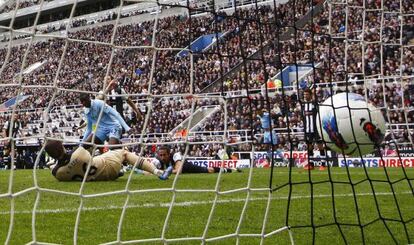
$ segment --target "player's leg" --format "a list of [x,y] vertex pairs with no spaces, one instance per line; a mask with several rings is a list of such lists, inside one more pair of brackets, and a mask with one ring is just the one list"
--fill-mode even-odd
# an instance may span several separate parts
[[309,170],[313,170],[314,168],[313,149],[314,151],[313,140],[313,134],[311,133],[306,133],[305,135],[305,139],[307,146],[308,158],[308,162],[304,167],[304,169]]
[[265,130],[264,134],[263,135],[263,143],[266,144],[270,144],[272,142],[271,135],[269,130]]
[[200,166],[194,165],[190,163],[180,161],[176,163],[174,169],[173,173],[181,172],[182,173],[210,173],[209,170],[209,168]]
[[101,181],[110,180],[114,180],[123,175],[119,174],[123,166],[122,164],[124,160],[123,151],[121,150],[116,150],[112,151],[108,151],[103,154],[94,157],[90,169],[94,171],[89,171],[88,178],[90,180],[97,180]]
[[129,165],[134,166],[139,169],[146,171],[155,175],[159,177],[163,176],[164,172],[163,170],[160,170],[156,168],[154,164],[153,164],[149,161],[141,157],[140,157],[133,153],[129,152],[125,150],[122,150],[123,152],[124,159],[127,163]]
[[[238,172],[242,172],[240,168],[223,168],[223,173],[229,173]],[[208,173],[219,173],[221,169],[222,168],[216,167],[208,167]]]
[[267,152],[266,150],[267,154],[269,163],[271,163],[273,158],[272,157],[273,153],[272,152],[272,147],[269,145],[272,143],[272,139],[271,134],[269,130],[265,130],[264,134],[263,135],[263,143],[266,144]]
[[322,141],[318,140],[317,145],[318,149],[320,153],[321,161],[321,165],[319,169],[320,170],[326,170],[327,166],[326,152],[323,144]]
[[[264,133],[263,143],[268,145],[267,148],[268,148],[267,152],[269,159],[269,163],[273,164],[274,158],[273,149],[276,149],[275,145],[276,146],[278,143],[278,137],[275,131],[266,130]],[[239,172],[241,172],[240,168],[236,170]],[[275,147],[272,147],[273,146]]]
[[[114,145],[121,144],[122,130],[122,128],[120,127],[113,127],[108,130],[108,134],[106,135],[108,139],[108,144],[110,145]],[[111,147],[111,149],[122,148],[120,147]]]
[[[96,144],[100,145],[104,144],[105,138],[105,133],[99,130],[98,132],[98,130],[95,132],[96,135],[93,143]],[[92,145],[88,144],[82,144],[83,147],[87,150],[88,150],[91,155],[92,155],[92,151],[93,149]],[[85,140],[84,142],[91,143],[94,135],[94,133],[91,133]]]
[[[184,162],[182,165],[181,172],[184,173],[216,173],[220,172],[220,168],[216,167],[206,167],[195,165],[190,163]],[[225,173],[231,173],[233,170],[229,168],[224,168],[223,171]],[[176,169],[179,164],[176,164]],[[178,167],[180,167],[179,165]]]
[[[111,145],[121,144],[121,142],[119,138],[111,137],[108,139],[108,144]],[[117,148],[121,148],[119,147],[111,147],[111,149]]]

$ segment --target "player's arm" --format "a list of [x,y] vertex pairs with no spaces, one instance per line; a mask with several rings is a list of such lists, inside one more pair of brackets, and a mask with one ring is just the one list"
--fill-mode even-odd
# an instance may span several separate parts
[[112,79],[107,86],[103,92],[105,95],[109,95],[108,94],[113,84],[115,84],[117,81],[114,79]]
[[67,173],[71,170],[65,166],[69,163],[71,157],[71,153],[68,153],[64,147],[62,142],[55,140],[48,140],[45,145],[44,149],[47,154],[56,161],[56,164],[54,164],[51,170],[52,170],[52,175],[57,179],[61,181],[64,181],[71,180],[71,176]]
[[92,105],[95,109],[95,110],[99,111],[103,110],[103,114],[104,113],[108,115],[112,118],[119,122],[126,132],[130,131],[131,128],[129,127],[119,113],[113,108],[103,102],[104,101],[98,100],[94,100],[92,104]]
[[123,100],[124,98],[129,106],[130,106],[137,117],[137,119],[142,120],[143,118],[143,116],[141,112],[137,107],[135,103],[127,96],[126,95],[126,91],[123,89],[121,89],[121,93],[124,95],[123,98]]
[[173,156],[173,160],[175,164],[174,164],[172,173],[177,174],[177,173],[181,173],[182,171],[183,166],[184,162],[182,156],[180,152],[176,152]]
[[171,173],[175,174],[183,172],[182,171],[183,165],[183,161],[179,160],[180,161],[175,162],[174,169],[173,167],[173,172]]
[[138,120],[142,120],[143,118],[143,116],[141,112],[137,107],[135,103],[128,97],[127,99],[127,103],[132,109],[136,115]]
[[129,127],[119,113],[113,108],[107,105],[102,102],[101,105],[102,107],[103,105],[104,111],[105,113],[111,116],[117,120],[125,130],[126,132],[130,131],[131,128]]
[[90,118],[89,117],[88,115],[86,119],[86,125],[87,123],[86,127],[87,127],[84,133],[82,140],[83,143],[88,137],[91,134],[92,130],[92,123]]

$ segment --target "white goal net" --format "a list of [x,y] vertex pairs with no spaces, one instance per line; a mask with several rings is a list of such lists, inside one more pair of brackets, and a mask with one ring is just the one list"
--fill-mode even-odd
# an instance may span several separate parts
[[[360,0],[202,1],[155,1],[17,0],[2,2],[0,9],[0,141],[0,241],[6,244],[117,244],[121,243],[188,244],[249,244],[410,243],[414,240],[414,214],[411,210],[414,196],[414,8],[411,0]],[[134,166],[125,166],[115,181],[87,181],[87,174],[80,181],[58,182],[48,167],[54,161],[45,151],[45,142],[59,139],[70,152],[82,144],[86,111],[79,96],[86,93],[117,111],[131,130],[122,132],[121,145],[135,154],[155,163],[162,149],[169,148],[172,163],[177,160],[174,153],[182,153],[182,162],[205,169],[203,174],[173,173],[166,182],[146,174]],[[342,92],[359,94],[383,112],[386,123],[385,137],[372,154],[349,157],[328,149],[324,142],[314,142],[308,137],[309,117],[305,91],[310,91],[312,103],[316,105],[333,95]],[[94,157],[119,146],[106,142],[91,144]],[[101,109],[96,125],[89,125],[95,134],[106,112]],[[91,163],[83,170],[91,174]],[[266,114],[270,117],[268,125],[264,127]]]

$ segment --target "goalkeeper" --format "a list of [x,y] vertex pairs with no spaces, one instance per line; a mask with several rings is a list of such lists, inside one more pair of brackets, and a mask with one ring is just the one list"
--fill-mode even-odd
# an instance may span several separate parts
[[[82,181],[85,175],[87,174],[86,181],[101,181],[114,180],[118,178],[124,162],[132,166],[136,165],[135,167],[151,173],[157,176],[162,180],[167,180],[172,171],[165,171],[157,169],[152,163],[124,149],[111,150],[99,156],[92,157],[88,151],[81,146],[71,153],[66,150],[63,145],[62,142],[54,140],[48,140],[45,146],[45,151],[58,162],[52,167],[52,173],[54,177],[60,181]],[[89,162],[91,165],[87,173]]]

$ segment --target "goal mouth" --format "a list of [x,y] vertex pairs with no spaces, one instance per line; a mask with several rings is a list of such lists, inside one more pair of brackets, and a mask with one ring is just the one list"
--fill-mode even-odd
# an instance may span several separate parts
[[414,58],[413,12],[411,0],[391,1],[286,0],[280,1],[151,1],[145,0],[117,1],[20,1],[5,1],[0,6],[0,171],[0,210],[0,241],[6,244],[127,243],[278,243],[282,244],[309,243],[412,243],[414,231],[412,207],[414,170],[414,72],[412,65]]

